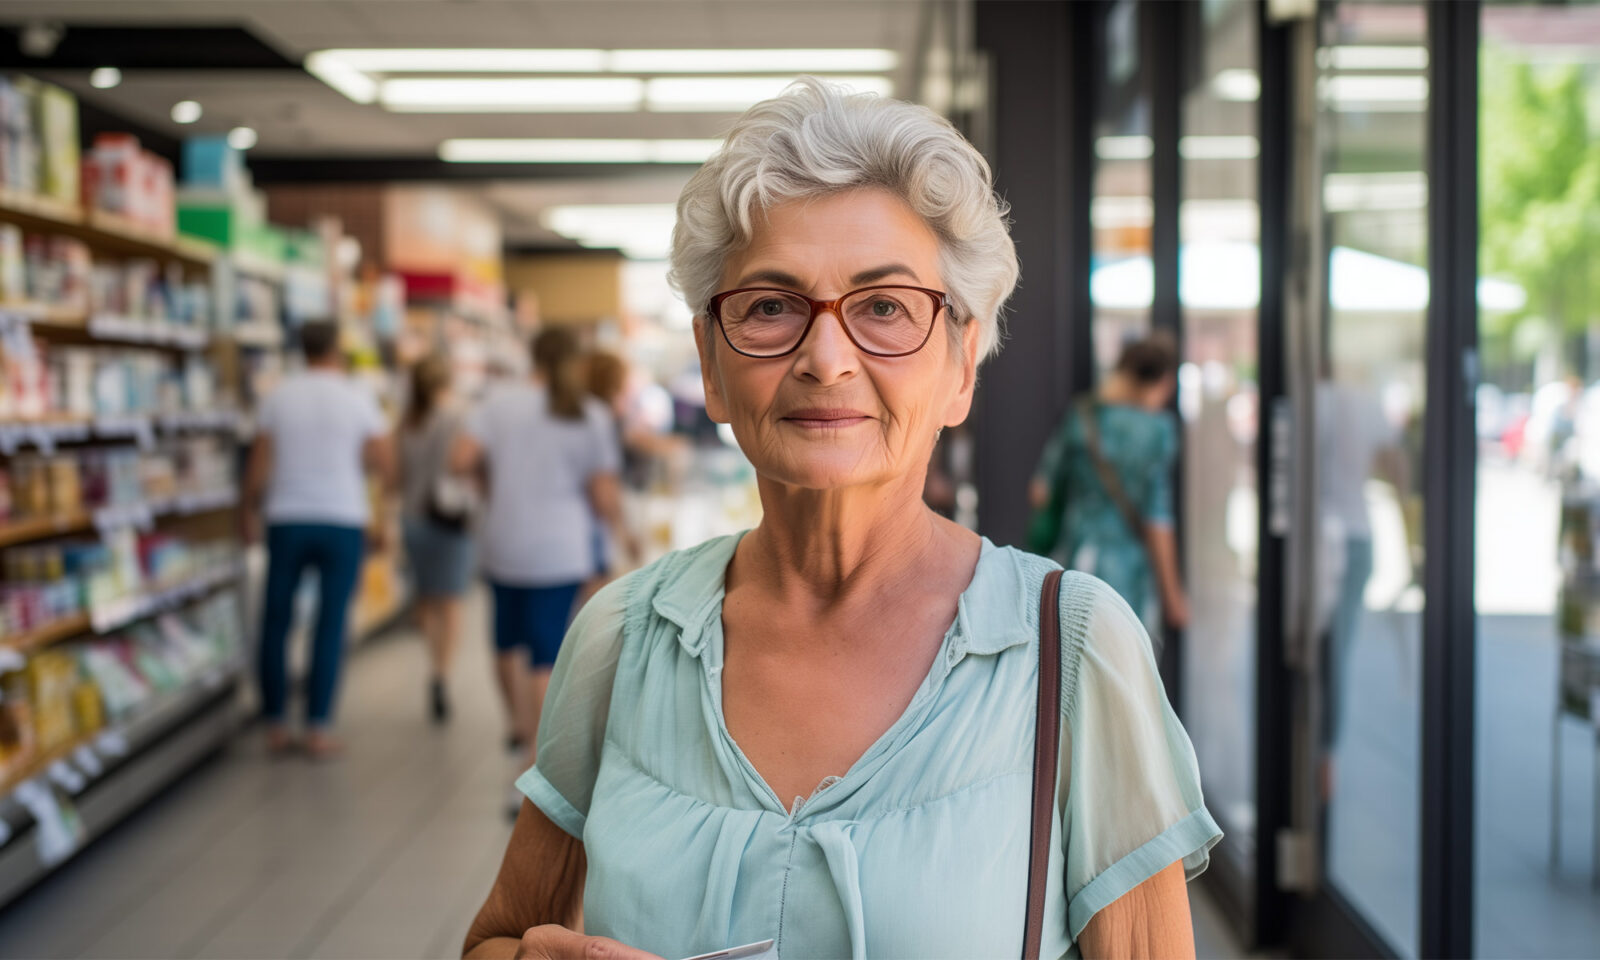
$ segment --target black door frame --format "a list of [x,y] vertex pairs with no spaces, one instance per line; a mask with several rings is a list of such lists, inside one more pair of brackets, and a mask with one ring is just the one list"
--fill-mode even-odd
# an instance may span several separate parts
[[[1478,172],[1478,61],[1481,0],[1426,4],[1429,94],[1427,107],[1428,253],[1430,295],[1427,315],[1424,508],[1424,544],[1422,650],[1418,957],[1471,957],[1474,937],[1475,697],[1477,640],[1474,592],[1477,344]],[[1294,905],[1293,941],[1297,954],[1320,957],[1396,956],[1393,946],[1323,877],[1316,894]],[[1324,0],[1323,13],[1335,5]]]

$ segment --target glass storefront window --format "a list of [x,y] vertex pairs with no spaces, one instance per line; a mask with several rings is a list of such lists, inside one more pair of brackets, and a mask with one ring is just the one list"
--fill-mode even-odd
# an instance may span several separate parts
[[1600,850],[1600,559],[1594,544],[1600,535],[1600,271],[1600,7],[1488,4],[1483,9],[1480,62],[1480,228],[1479,339],[1483,374],[1477,397],[1476,610],[1477,614],[1475,939],[1481,956],[1594,956],[1600,948]]
[[1324,804],[1323,858],[1328,882],[1402,957],[1418,952],[1421,658],[1423,437],[1429,276],[1427,266],[1427,7],[1423,4],[1342,2],[1324,9],[1317,59],[1328,294],[1315,389],[1316,499],[1316,632],[1320,648],[1320,756],[1316,785]]
[[1150,107],[1141,67],[1140,20],[1142,5],[1134,0],[1117,0],[1106,12],[1103,22],[1100,94],[1095,108],[1094,139],[1096,162],[1091,205],[1092,250],[1090,292],[1094,308],[1093,343],[1097,372],[1102,374],[1112,369],[1124,346],[1148,332],[1153,294],[1151,247],[1153,208],[1151,189],[1151,159],[1153,148],[1149,125]]
[[1185,577],[1191,613],[1184,658],[1184,722],[1194,744],[1204,779],[1208,804],[1228,836],[1220,853],[1232,855],[1246,877],[1251,873],[1256,840],[1255,696],[1258,529],[1256,449],[1259,427],[1257,316],[1260,294],[1259,219],[1256,158],[1259,152],[1257,110],[1259,95],[1257,6],[1246,0],[1223,0],[1205,5],[1192,59],[1199,66],[1184,96],[1181,139],[1180,280],[1183,352],[1178,405],[1184,427],[1184,509]]

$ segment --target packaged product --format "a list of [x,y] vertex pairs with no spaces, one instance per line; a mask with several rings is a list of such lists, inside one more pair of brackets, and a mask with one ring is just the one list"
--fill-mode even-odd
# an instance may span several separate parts
[[29,77],[19,77],[14,81],[31,106],[31,124],[38,141],[39,167],[37,179],[39,192],[67,203],[76,203],[79,196],[79,172],[80,168],[78,112],[76,98],[63,88]]

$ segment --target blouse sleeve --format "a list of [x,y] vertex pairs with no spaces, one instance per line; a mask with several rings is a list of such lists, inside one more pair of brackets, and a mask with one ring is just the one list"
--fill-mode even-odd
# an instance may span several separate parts
[[1126,602],[1102,581],[1070,573],[1062,591],[1063,657],[1063,725],[1060,799],[1070,934],[1075,943],[1092,916],[1171,864],[1182,861],[1188,880],[1206,869],[1210,850],[1223,836],[1203,803],[1196,759],[1189,738],[1168,703],[1145,631]]
[[1152,475],[1143,509],[1143,513],[1147,523],[1162,525],[1171,525],[1174,517],[1171,480],[1178,451],[1177,427],[1171,415],[1162,415],[1159,424],[1157,454],[1152,465]]
[[557,658],[540,720],[536,764],[517,779],[516,785],[536,806],[568,834],[581,840],[598,770],[616,670],[623,639],[624,603],[627,577],[605,586],[579,611],[567,633]]

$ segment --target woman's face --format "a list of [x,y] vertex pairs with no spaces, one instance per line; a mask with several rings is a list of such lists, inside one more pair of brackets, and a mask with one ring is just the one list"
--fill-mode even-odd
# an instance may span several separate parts
[[[789,485],[821,490],[913,480],[919,485],[939,428],[962,423],[970,409],[976,369],[977,327],[969,322],[956,340],[949,335],[949,317],[941,310],[925,346],[910,356],[881,359],[858,350],[832,311],[820,314],[796,351],[776,359],[753,359],[732,351],[714,322],[695,325],[703,363],[708,412],[714,421],[729,423],[744,453],[763,477]],[[816,200],[787,202],[769,209],[757,222],[751,243],[726,262],[720,289],[771,287],[791,290],[818,300],[830,300],[869,284],[902,284],[945,291],[936,236],[904,202],[885,190],[861,189]]]

